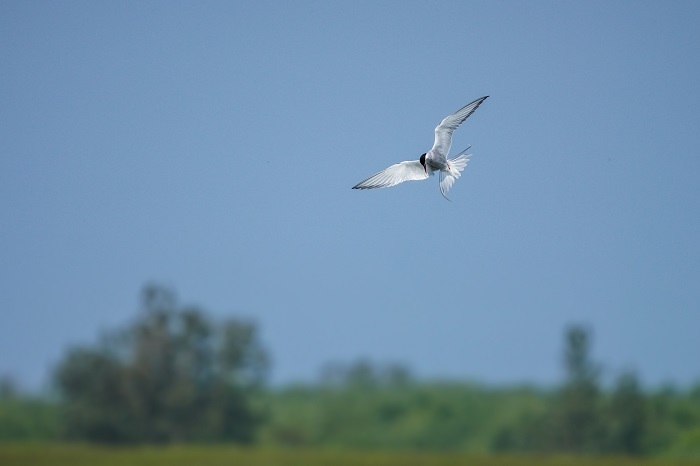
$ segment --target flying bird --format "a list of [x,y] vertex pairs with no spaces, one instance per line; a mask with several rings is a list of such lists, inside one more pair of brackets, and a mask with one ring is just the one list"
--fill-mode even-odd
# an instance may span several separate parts
[[395,164],[355,185],[352,189],[368,189],[390,187],[409,180],[423,180],[437,172],[439,173],[439,185],[442,196],[448,200],[446,193],[460,176],[467,164],[470,154],[466,154],[468,148],[452,158],[447,158],[451,146],[452,134],[481,104],[489,96],[484,96],[466,105],[454,113],[444,118],[435,129],[435,141],[431,150],[421,155],[418,160],[406,161]]

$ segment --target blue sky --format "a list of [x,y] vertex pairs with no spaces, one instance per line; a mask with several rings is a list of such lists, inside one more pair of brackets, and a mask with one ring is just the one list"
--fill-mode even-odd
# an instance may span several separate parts
[[[77,2],[5,1],[0,5],[0,370],[30,387],[41,386],[67,346],[94,342],[100,332],[127,324],[137,316],[140,287],[153,280],[173,287],[184,304],[199,304],[217,317],[238,316],[256,320],[274,360],[273,383],[313,379],[324,362],[359,358],[406,363],[418,376],[477,379],[488,383],[555,383],[562,375],[560,354],[564,327],[583,322],[594,330],[594,355],[610,374],[634,368],[646,384],[688,384],[700,379],[700,212],[700,2],[488,2]],[[433,144],[433,128],[443,117],[483,94],[492,96],[454,133],[453,154],[472,143],[473,159],[445,202],[435,178],[382,190],[353,191],[350,186],[393,163],[417,158]]]

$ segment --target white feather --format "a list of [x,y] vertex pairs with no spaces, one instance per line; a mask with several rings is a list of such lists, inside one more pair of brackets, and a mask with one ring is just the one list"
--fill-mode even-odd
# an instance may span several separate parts
[[488,96],[484,96],[466,105],[454,113],[444,118],[440,124],[435,129],[435,139],[433,147],[431,150],[447,158],[451,145],[452,133],[458,127],[475,111]]
[[440,170],[439,182],[441,194],[447,199],[446,193],[450,190],[456,180],[460,177],[470,158],[471,154],[466,154],[467,149],[456,156],[448,160],[448,171]]
[[353,187],[353,189],[368,189],[389,187],[394,186],[405,181],[414,180],[422,180],[428,178],[426,171],[419,161],[405,161],[393,165],[380,172],[365,179]]

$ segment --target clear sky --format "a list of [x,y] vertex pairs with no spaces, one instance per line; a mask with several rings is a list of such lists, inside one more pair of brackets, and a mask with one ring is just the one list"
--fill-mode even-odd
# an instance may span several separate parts
[[[139,290],[150,280],[174,287],[183,304],[198,304],[218,317],[239,316],[256,320],[274,360],[273,383],[313,379],[324,362],[362,358],[406,363],[418,376],[474,379],[490,383],[554,383],[560,379],[563,329],[570,323],[584,323],[594,330],[594,357],[605,364],[607,375],[634,368],[645,384],[690,384],[700,376],[700,2],[543,1],[417,2],[405,1],[338,2],[0,1],[0,370],[32,388],[42,385],[68,345],[94,342],[100,332],[130,323],[137,316]],[[454,133],[453,154],[472,144],[473,159],[445,202],[435,178],[370,192],[350,190],[355,183],[397,161],[416,159],[433,145],[433,129],[443,117],[483,94],[492,96]]]

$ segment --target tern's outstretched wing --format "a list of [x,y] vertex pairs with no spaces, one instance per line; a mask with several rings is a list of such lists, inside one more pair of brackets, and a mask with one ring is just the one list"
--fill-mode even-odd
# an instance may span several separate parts
[[466,105],[459,110],[443,119],[441,123],[435,128],[435,141],[432,150],[436,151],[446,158],[450,150],[452,135],[453,131],[463,123],[479,106],[489,96],[484,96]]
[[367,189],[380,188],[394,186],[405,181],[414,180],[422,180],[428,178],[426,171],[419,161],[405,161],[393,165],[378,173],[362,181],[351,189]]

